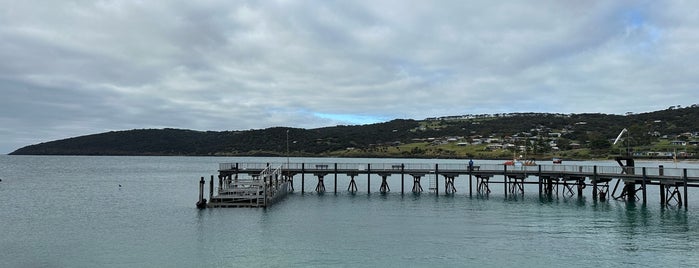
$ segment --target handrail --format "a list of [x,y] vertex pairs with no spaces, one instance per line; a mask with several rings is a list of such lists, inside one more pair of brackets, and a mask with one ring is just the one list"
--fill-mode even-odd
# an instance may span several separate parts
[[[323,170],[332,171],[336,168],[341,171],[352,171],[365,172],[369,169],[373,172],[383,171],[398,172],[402,171],[421,172],[434,172],[436,166],[441,171],[468,172],[468,164],[449,163],[443,164],[409,163],[334,163],[327,162],[291,163],[282,162],[276,163],[245,162],[237,163],[219,163],[220,170],[232,170],[237,166],[239,171],[265,171],[269,173],[280,172],[283,170],[297,170],[316,171]],[[481,164],[477,166],[479,172],[501,172],[505,170],[530,173],[544,172],[579,173],[585,175],[592,175],[596,169],[596,174],[600,176],[616,176],[624,174],[635,175],[642,175],[644,167],[597,166],[599,165],[562,165],[558,164],[546,165],[535,165],[531,166],[523,165],[515,165],[505,166],[502,164]],[[685,169],[689,180],[694,181],[699,180],[699,169],[663,167],[662,170],[662,176],[667,177],[682,177]],[[645,167],[646,176],[660,176],[661,167]],[[277,167],[272,171],[271,167]]]

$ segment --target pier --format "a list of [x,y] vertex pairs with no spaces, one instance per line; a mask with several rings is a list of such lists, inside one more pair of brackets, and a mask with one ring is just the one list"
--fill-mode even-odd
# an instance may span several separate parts
[[[267,207],[288,193],[294,191],[294,181],[300,179],[300,193],[306,193],[306,180],[314,177],[315,186],[313,192],[326,193],[325,178],[332,177],[334,181],[333,194],[338,192],[338,175],[347,176],[347,191],[351,193],[360,192],[355,181],[364,177],[367,183],[366,193],[372,193],[371,178],[381,179],[381,187],[372,190],[387,194],[392,189],[399,189],[401,194],[405,194],[408,188],[410,192],[418,194],[423,192],[422,179],[428,179],[428,192],[437,195],[452,195],[459,191],[468,191],[469,196],[475,195],[486,196],[495,191],[494,185],[501,184],[504,196],[524,195],[526,184],[537,184],[539,197],[564,195],[564,197],[583,196],[586,188],[591,191],[593,199],[603,201],[611,198],[631,202],[641,201],[646,204],[649,186],[657,186],[661,204],[667,206],[687,207],[688,187],[699,187],[699,169],[688,169],[656,167],[635,167],[632,159],[617,158],[618,166],[565,165],[558,164],[544,165],[520,165],[488,164],[469,167],[467,163],[461,164],[383,163],[364,164],[352,163],[255,163],[251,162],[235,163],[223,163],[219,164],[218,189],[214,189],[213,175],[210,182],[210,201],[205,207]],[[468,189],[457,189],[454,182],[461,179],[468,179]],[[400,187],[389,185],[387,177],[400,177]],[[200,182],[200,203],[203,199],[204,178]],[[406,179],[413,184],[406,188]],[[252,178],[247,180],[238,179],[242,176]],[[272,173],[270,167],[277,167]]]

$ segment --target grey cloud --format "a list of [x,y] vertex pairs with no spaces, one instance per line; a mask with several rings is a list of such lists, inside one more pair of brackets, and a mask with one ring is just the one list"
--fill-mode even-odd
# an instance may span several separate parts
[[672,105],[690,105],[698,83],[695,68],[699,24],[694,3],[542,1],[538,2],[500,2],[310,1],[174,1],[170,2],[130,1],[15,2],[0,2],[0,89],[4,97],[0,101],[2,125],[0,151],[10,151],[24,145],[59,138],[119,129],[167,127],[213,130],[262,128],[274,126],[311,127],[353,123],[319,117],[313,114],[341,114],[381,118],[415,118],[470,113],[527,112],[595,112],[618,113],[657,110]]

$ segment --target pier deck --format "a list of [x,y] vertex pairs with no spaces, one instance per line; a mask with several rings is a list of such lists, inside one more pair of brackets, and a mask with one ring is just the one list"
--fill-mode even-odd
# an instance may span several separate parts
[[[240,163],[220,163],[219,168],[219,195],[211,200],[220,206],[229,205],[223,196],[227,193],[223,182],[231,182],[243,174],[257,179],[270,167],[279,167],[276,180],[281,180],[286,186],[285,191],[294,191],[294,176],[301,175],[301,193],[305,192],[305,176],[310,175],[317,177],[315,192],[326,192],[324,181],[326,176],[333,175],[335,182],[334,192],[337,193],[337,181],[339,173],[350,178],[348,191],[357,192],[355,177],[366,176],[367,184],[367,192],[371,193],[371,178],[376,175],[383,180],[379,192],[384,193],[390,191],[386,178],[392,175],[399,175],[401,179],[400,193],[405,193],[404,181],[406,176],[412,177],[413,183],[412,192],[422,192],[421,178],[429,178],[430,185],[428,189],[436,194],[440,194],[440,177],[444,178],[442,194],[455,194],[454,179],[460,176],[468,176],[469,194],[473,193],[472,185],[477,185],[477,194],[487,194],[491,192],[490,184],[504,184],[504,195],[524,194],[524,184],[539,184],[539,195],[559,194],[558,188],[562,185],[564,194],[574,195],[577,188],[577,194],[581,196],[586,186],[593,186],[593,197],[603,200],[609,195],[609,183],[613,180],[618,180],[611,195],[616,199],[624,198],[630,201],[641,200],[637,193],[642,192],[642,201],[646,201],[647,185],[659,185],[662,203],[668,205],[674,200],[678,206],[687,206],[687,187],[699,187],[699,169],[687,169],[656,167],[569,165],[537,165],[531,166],[521,165],[487,164],[475,166],[469,169],[468,164],[379,163],[369,164],[347,163],[274,163],[242,162]],[[614,196],[621,181],[624,184],[619,195]],[[271,187],[272,178],[262,178]],[[677,195],[684,196],[684,202],[678,201]],[[537,180],[527,180],[534,176]]]

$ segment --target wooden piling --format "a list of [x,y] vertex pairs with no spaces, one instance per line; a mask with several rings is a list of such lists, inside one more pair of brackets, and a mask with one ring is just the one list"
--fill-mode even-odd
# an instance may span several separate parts
[[210,182],[210,193],[209,200],[212,200],[213,199],[214,189],[214,177],[215,176],[211,175]]
[[223,178],[220,174],[218,177],[218,181],[219,189],[221,189],[223,184]]
[[538,180],[538,190],[539,196],[541,199],[542,195],[542,179],[541,174],[542,168],[540,164],[538,167],[538,174],[537,172]]
[[301,193],[304,194],[305,190],[305,163],[302,163],[301,166],[301,184],[302,182],[301,189]]
[[646,182],[647,178],[646,167],[643,167],[642,170],[642,200],[643,204],[646,204],[647,200],[646,185],[647,185]]
[[371,164],[367,164],[367,191],[369,195],[371,193],[370,188],[370,183],[371,179],[370,181],[371,171]]
[[503,170],[503,181],[505,196],[507,199],[508,195],[507,191],[508,193],[507,187],[508,189],[507,176],[507,165],[503,164],[504,169]]
[[353,194],[357,192],[357,188],[355,180],[355,176],[357,176],[357,174],[349,174],[349,175],[351,179],[347,189],[350,193],[354,193]]
[[683,169],[683,173],[684,189],[684,205],[686,211],[688,207],[688,183],[687,168]]
[[319,193],[323,193],[325,192],[324,179],[324,175],[322,174],[317,174],[318,180],[317,185],[315,189],[316,192]]
[[597,200],[598,196],[597,181],[597,166],[594,166],[593,169],[593,176],[592,180],[593,186],[593,200]]
[[334,193],[337,194],[337,177],[338,173],[337,168],[337,163],[335,163],[334,166]]
[[204,193],[205,181],[204,177],[202,176],[200,180],[199,200],[199,202],[203,201],[204,197]]
[[381,176],[382,180],[382,182],[380,188],[380,192],[386,194],[384,193],[390,192],[390,186],[389,188],[387,181],[387,177],[390,175],[388,174],[378,174]]
[[206,208],[206,199],[204,199],[204,194],[205,180],[203,176],[202,176],[199,183],[199,199],[197,203],[196,204],[197,208],[202,209]]
[[435,194],[438,195],[439,183],[439,175],[438,164],[435,164]]
[[[666,205],[666,197],[665,192],[666,194],[665,186],[666,185],[661,182],[659,184],[660,195],[660,199],[661,205]],[[664,176],[664,169],[663,165],[659,165],[659,176]]]
[[404,169],[405,165],[403,164],[401,164],[401,195],[405,194],[404,193],[404,174],[405,176]]
[[469,197],[472,197],[472,175],[470,171],[469,174]]

